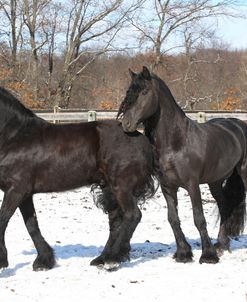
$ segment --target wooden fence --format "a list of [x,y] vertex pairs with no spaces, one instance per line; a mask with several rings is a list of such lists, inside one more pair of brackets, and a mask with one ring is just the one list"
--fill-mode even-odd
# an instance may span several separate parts
[[[36,114],[40,117],[48,121],[56,123],[59,122],[64,123],[68,122],[72,122],[91,121],[96,120],[115,119],[117,115],[117,111],[114,110],[110,111],[104,111],[98,110],[94,111],[80,110],[60,110],[55,107],[54,111],[36,111]],[[207,111],[203,112],[193,111],[185,111],[186,115],[192,119],[201,122],[215,118],[227,118],[231,117],[237,118],[242,120],[247,121],[247,112],[237,111]]]

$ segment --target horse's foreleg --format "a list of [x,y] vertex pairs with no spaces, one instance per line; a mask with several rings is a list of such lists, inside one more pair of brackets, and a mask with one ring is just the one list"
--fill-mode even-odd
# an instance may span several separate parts
[[0,269],[8,266],[7,253],[7,249],[6,249],[4,237],[5,237],[5,232],[9,221],[18,206],[21,202],[23,198],[24,194],[21,193],[17,191],[13,188],[12,188],[5,192],[2,204],[0,211]]
[[216,263],[220,260],[219,259],[217,255],[216,250],[209,237],[208,234],[206,226],[206,221],[204,216],[201,198],[200,187],[199,189],[199,184],[193,184],[195,185],[191,185],[188,189],[188,192],[190,196],[192,204],[193,212],[194,222],[200,234],[202,246],[202,254],[199,261],[201,263]]
[[[123,217],[123,213],[120,207],[119,207],[115,197],[110,187],[106,186],[102,188],[102,196],[101,203],[104,209],[104,211],[108,213],[109,225],[109,230],[110,232],[108,240],[100,256],[92,260],[90,264],[95,266],[104,264],[106,255],[110,254],[113,245],[118,235],[120,226],[121,226]],[[128,258],[128,252],[130,249],[129,243],[125,257]]]
[[168,209],[168,220],[172,228],[175,237],[177,248],[177,250],[174,255],[174,259],[178,262],[188,262],[192,261],[193,253],[192,255],[191,247],[186,240],[181,228],[177,209],[177,188],[175,189],[171,189],[161,185],[162,191],[166,200]]
[[37,219],[33,202],[32,196],[27,197],[29,198],[24,199],[20,206],[19,207],[21,212],[27,229],[34,243],[36,249],[38,253],[38,255],[36,259],[33,264],[33,268],[35,271],[39,270],[43,270],[50,269],[54,266],[55,262],[54,254],[52,249],[44,239],[42,236],[39,228]]

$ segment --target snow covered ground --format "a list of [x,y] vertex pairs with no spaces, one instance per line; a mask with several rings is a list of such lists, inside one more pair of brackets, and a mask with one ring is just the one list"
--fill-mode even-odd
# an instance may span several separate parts
[[[187,194],[184,190],[179,190],[179,213],[183,229],[193,248],[194,256],[194,262],[186,264],[176,263],[172,258],[175,248],[173,234],[167,220],[167,213],[166,204],[160,191],[144,205],[142,211],[143,215],[142,220],[134,234],[131,243],[132,249],[130,262],[123,264],[119,270],[113,272],[109,272],[89,266],[90,261],[100,253],[108,237],[108,225],[107,216],[93,204],[89,188],[82,188],[71,192],[46,194],[39,194],[35,196],[35,204],[42,234],[55,250],[57,261],[56,267],[49,271],[36,272],[32,271],[32,263],[37,255],[18,210],[13,217],[8,226],[6,234],[6,241],[9,257],[9,268],[0,271],[0,302],[7,302],[48,302],[83,301],[88,302],[131,301],[206,302],[222,301],[247,302],[247,228],[242,236],[232,242],[232,253],[225,253],[217,265],[198,263],[201,252],[199,235],[193,223],[191,205]],[[203,200],[209,202],[204,204],[204,208],[210,235],[214,241],[218,232],[217,217],[217,211],[206,186],[201,186]],[[2,198],[0,194],[0,205]]]

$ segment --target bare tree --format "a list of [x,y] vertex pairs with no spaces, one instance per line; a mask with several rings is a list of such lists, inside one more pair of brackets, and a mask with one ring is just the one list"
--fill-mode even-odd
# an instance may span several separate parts
[[21,11],[21,6],[19,1],[15,0],[11,0],[9,1],[0,1],[0,9],[3,13],[3,18],[1,18],[3,24],[2,25],[2,34],[7,37],[8,43],[11,51],[11,55],[9,65],[10,68],[13,68],[13,73],[14,77],[17,73],[17,56],[18,44],[20,43],[21,39],[22,31],[23,27],[23,23]]
[[[222,61],[219,53],[216,53],[214,58],[208,58],[200,57],[200,49],[205,49],[206,45],[215,40],[215,32],[209,28],[202,27],[199,23],[190,28],[187,23],[182,32],[184,40],[184,53],[186,60],[186,67],[184,71],[183,76],[179,79],[182,83],[184,92],[184,99],[185,103],[183,107],[186,109],[194,110],[195,105],[201,102],[211,102],[213,95],[210,90],[206,89],[204,92],[201,86],[202,86],[199,80],[200,78],[200,70],[197,69],[198,65],[214,64],[218,64]],[[198,81],[200,87],[197,86]]]
[[61,28],[61,24],[63,23],[62,13],[62,8],[60,3],[52,3],[49,7],[49,11],[46,15],[46,21],[43,25],[43,30],[46,36],[47,44],[44,54],[47,56],[47,70],[45,73],[46,77],[44,79],[45,84],[47,89],[47,93],[46,98],[49,104],[51,104],[51,99],[54,92],[53,76],[54,70],[54,60],[56,56],[56,52],[58,52],[59,36],[62,32]]
[[242,59],[242,63],[240,69],[240,89],[239,89],[241,94],[242,104],[242,108],[247,109],[247,104],[246,106],[247,100],[247,54],[246,51],[243,55]]
[[47,11],[48,11],[51,0],[23,0],[23,16],[24,22],[27,28],[29,37],[29,44],[31,48],[31,58],[30,65],[31,69],[30,71],[32,75],[33,81],[33,87],[35,99],[37,99],[38,91],[38,79],[39,57],[38,52],[47,42],[47,36],[44,30],[44,28],[48,22],[46,16]]
[[[130,1],[118,0],[104,0],[100,1],[90,0],[75,0],[73,1],[65,1],[65,18],[67,18],[66,23],[66,36],[64,52],[64,62],[60,78],[55,101],[60,107],[68,107],[70,100],[73,83],[97,57],[111,51],[117,51],[114,45],[114,41],[117,37],[127,16],[135,9],[140,1],[135,1],[132,3],[127,3]],[[82,65],[82,57],[86,58]]]
[[237,8],[240,1],[232,0],[223,0],[219,1],[207,0],[146,0],[143,10],[139,10],[134,19],[130,20],[131,24],[139,33],[139,40],[141,45],[153,50],[155,54],[155,60],[153,66],[154,68],[159,66],[162,62],[162,55],[167,52],[173,49],[181,46],[181,41],[177,39],[180,29],[186,25],[189,25],[193,27],[196,22],[206,19],[210,19],[211,20],[220,16],[240,16],[240,13],[237,14]]

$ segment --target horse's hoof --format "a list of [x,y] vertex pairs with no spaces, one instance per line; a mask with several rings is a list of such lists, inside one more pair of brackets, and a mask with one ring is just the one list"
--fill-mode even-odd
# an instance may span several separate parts
[[217,242],[214,246],[216,249],[216,250],[218,257],[220,257],[225,253],[223,252],[228,251],[230,253],[232,252],[230,246],[230,244],[224,244],[226,245],[219,243],[221,242]]
[[101,267],[105,265],[106,264],[110,264],[110,267],[113,263],[116,264],[116,263],[118,264],[122,262],[125,262],[130,260],[129,253],[127,253],[119,257],[113,257],[109,255],[101,255],[97,257],[90,262],[90,265],[95,266],[99,266]]
[[100,269],[103,269],[109,271],[115,271],[119,268],[120,264],[121,263],[117,261],[113,261],[107,260],[104,258],[106,257],[101,255],[91,261],[89,265],[96,266]]
[[125,254],[120,257],[120,261],[118,262],[125,262],[130,261],[130,257],[128,252],[127,254]]
[[8,263],[7,259],[3,260],[0,260],[0,269],[4,269],[7,268],[9,264]]
[[97,257],[90,262],[90,265],[93,266],[103,266],[105,262],[104,259],[105,258],[101,255]]
[[52,256],[52,258],[47,258],[39,256],[38,256],[34,262],[33,265],[33,270],[36,271],[44,271],[49,270],[53,268],[55,264],[55,260]]
[[119,269],[120,265],[120,263],[118,262],[106,262],[103,266],[104,269],[110,272],[113,271],[115,271]]
[[229,249],[227,249],[219,247],[217,247],[216,250],[217,255],[220,259],[221,256],[223,256],[224,252],[227,250],[231,253],[230,247]]
[[178,252],[180,253],[176,252],[173,256],[173,258],[177,261],[175,262],[181,263],[185,263],[192,262],[193,260],[193,254],[190,250],[189,252]]
[[217,254],[218,253],[213,253],[209,254],[209,253],[205,255],[203,255],[201,256],[199,262],[200,264],[204,263],[211,264],[215,264],[219,262],[219,258]]
[[217,248],[216,251],[218,257],[221,258],[219,257],[223,256],[224,252],[224,250],[219,248]]

